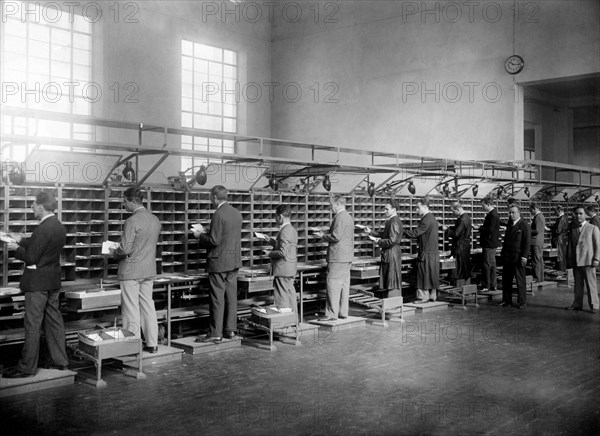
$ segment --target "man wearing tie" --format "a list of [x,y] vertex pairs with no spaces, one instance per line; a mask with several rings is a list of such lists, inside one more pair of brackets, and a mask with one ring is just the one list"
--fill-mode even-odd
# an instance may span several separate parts
[[487,197],[482,200],[482,206],[486,214],[483,225],[479,228],[480,234],[480,243],[482,248],[483,260],[482,266],[483,274],[482,286],[484,291],[497,289],[496,260],[496,249],[502,245],[500,239],[500,219],[498,213],[494,207],[491,198]]
[[443,229],[452,241],[452,253],[456,262],[456,274],[457,286],[462,286],[470,283],[471,264],[470,260],[470,256],[472,228],[472,222],[471,218],[464,210],[460,202],[453,201],[451,208],[457,218],[453,227],[443,226]]
[[530,211],[532,216],[531,231],[531,265],[534,282],[544,282],[544,273],[543,252],[545,225],[545,219],[539,207],[536,203],[532,202],[530,205]]
[[417,201],[417,209],[421,217],[417,228],[413,230],[404,230],[404,233],[410,238],[418,238],[417,276],[417,304],[421,304],[430,301],[435,301],[439,284],[439,262],[438,233],[439,225],[435,217],[431,214],[429,209],[430,201],[427,196]]
[[600,230],[595,226],[586,221],[586,214],[583,206],[579,206],[574,209],[575,219],[575,227],[571,229],[568,236],[567,249],[567,268],[573,268],[574,280],[574,302],[565,310],[574,310],[581,311],[583,307],[584,284],[588,289],[588,303],[592,314],[598,310],[599,302],[597,286],[596,269],[600,262]]
[[283,308],[292,308],[297,314],[297,306],[296,291],[294,285],[294,281],[297,271],[297,253],[298,235],[296,230],[291,224],[290,220],[291,214],[291,210],[290,206],[281,204],[276,209],[276,221],[280,228],[276,239],[271,239],[270,241],[274,249],[267,253],[272,262],[272,274],[274,277],[274,305]]
[[326,283],[327,287],[326,316],[318,321],[335,321],[339,318],[344,319],[348,317],[350,276],[350,269],[354,254],[354,223],[352,218],[346,210],[346,203],[345,198],[336,194],[331,200],[330,205],[334,216],[328,235],[320,231],[314,234],[328,243],[327,257],[328,267]]
[[502,248],[503,270],[502,278],[503,290],[503,298],[500,306],[504,307],[512,305],[512,287],[513,279],[516,279],[518,294],[517,304],[515,307],[521,309],[525,307],[526,301],[526,285],[525,268],[531,244],[531,232],[530,227],[520,216],[520,209],[514,203],[509,209],[509,218]]
[[207,270],[210,284],[209,301],[210,312],[209,319],[210,330],[208,335],[199,335],[195,342],[206,342],[221,343],[224,335],[228,340],[234,338],[237,330],[237,284],[238,270],[242,266],[241,253],[241,236],[242,218],[241,213],[227,202],[228,191],[224,186],[216,185],[210,190],[210,200],[216,210],[212,218],[209,231],[202,227],[198,230],[192,228],[192,232],[202,246],[207,247]]

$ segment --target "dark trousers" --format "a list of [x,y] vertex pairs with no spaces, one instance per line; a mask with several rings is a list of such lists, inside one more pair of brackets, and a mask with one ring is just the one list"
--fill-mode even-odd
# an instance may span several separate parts
[[518,294],[517,304],[526,304],[526,281],[525,268],[519,259],[516,263],[508,262],[505,261],[503,268],[502,280],[503,288],[503,302],[511,304],[512,302],[512,287],[513,279],[516,279]]
[[544,272],[543,251],[543,247],[539,245],[532,245],[530,250],[531,256],[531,263],[533,279],[540,282],[544,281]]
[[224,332],[235,332],[237,329],[237,284],[238,268],[232,271],[217,273],[209,273],[210,293],[210,322],[210,330],[209,335],[213,337],[222,337]]
[[35,374],[37,369],[42,325],[44,330],[46,344],[51,358],[54,364],[62,366],[69,364],[65,346],[65,333],[62,315],[59,308],[59,290],[47,291],[25,292],[25,312],[24,316],[25,340],[22,352],[22,356],[16,369],[28,374]]
[[497,286],[496,258],[496,248],[483,248],[483,261],[482,265],[483,277],[483,288],[486,288],[490,290],[496,290]]

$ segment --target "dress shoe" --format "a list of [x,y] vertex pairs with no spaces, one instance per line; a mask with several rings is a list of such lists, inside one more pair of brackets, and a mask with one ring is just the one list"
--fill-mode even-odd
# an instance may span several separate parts
[[199,335],[195,340],[195,342],[200,343],[210,343],[208,342],[217,343],[221,343],[222,341],[222,337],[214,337],[207,335]]
[[594,313],[598,312],[598,309],[597,308],[593,308],[593,306],[590,310],[590,313]]
[[487,292],[490,290],[487,288],[483,288],[479,291],[482,292]]
[[146,346],[145,345],[144,350],[146,352],[154,354],[158,352],[158,346],[152,346],[154,347]]
[[522,304],[518,304],[514,305],[515,308],[520,309],[524,309],[526,306],[526,304],[524,303]]
[[582,309],[583,308],[572,306],[567,306],[569,307],[565,307],[565,311],[566,310],[581,311]]
[[225,332],[223,337],[230,340],[236,337],[236,332]]
[[42,368],[47,369],[54,369],[64,371],[69,369],[68,365],[59,365],[52,363],[47,363],[43,365]]
[[323,318],[319,318],[318,321],[321,322],[334,322],[338,319],[331,318],[329,317],[325,317]]
[[512,305],[511,303],[505,302],[501,302],[499,305],[499,306],[504,307],[508,307]]
[[33,377],[35,374],[24,373],[16,368],[10,368],[2,374],[3,379],[4,378],[12,378],[10,379],[19,378],[24,378]]
[[429,301],[430,302],[434,302],[437,300],[435,299],[430,298]]
[[428,300],[419,299],[415,301],[414,300],[414,304],[424,304],[428,302]]
[[349,317],[345,316],[339,316],[339,319],[346,319]]

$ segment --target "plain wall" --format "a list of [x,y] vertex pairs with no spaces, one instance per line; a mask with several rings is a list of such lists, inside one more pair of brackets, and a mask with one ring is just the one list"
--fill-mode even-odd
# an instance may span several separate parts
[[[523,99],[519,92],[515,95],[513,79],[518,82],[584,74],[600,71],[598,56],[600,49],[598,1],[578,1],[518,2],[519,17],[514,27],[515,52],[525,58],[525,69],[514,77],[505,72],[504,60],[513,53],[513,27],[512,2],[475,2],[471,14],[463,2],[449,2],[462,7],[460,18],[456,6],[447,7],[445,2],[345,1],[319,3],[320,10],[329,13],[330,22],[326,22],[323,13],[315,20],[315,6],[305,5],[303,17],[297,24],[288,17],[278,17],[273,28],[272,71],[274,81],[296,84],[305,92],[299,101],[279,96],[272,108],[272,135],[292,140],[364,149],[452,159],[507,160],[523,158]],[[325,97],[334,90],[334,101],[326,102]],[[321,87],[320,97],[315,99],[314,87]]]

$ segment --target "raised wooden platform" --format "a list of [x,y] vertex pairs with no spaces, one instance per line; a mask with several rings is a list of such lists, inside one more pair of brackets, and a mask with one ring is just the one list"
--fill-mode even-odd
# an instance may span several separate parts
[[420,304],[410,303],[403,304],[405,309],[410,307],[415,308],[417,314],[422,313],[428,312],[443,311],[447,310],[449,304],[447,302],[437,301],[429,302]]
[[[183,350],[179,348],[169,347],[165,345],[158,345],[158,353],[151,353],[144,351],[142,355],[142,369],[148,365],[153,365],[177,360],[181,360],[184,352]],[[138,367],[138,360],[136,356],[124,356],[115,359],[120,361],[125,365],[136,368]]]
[[171,346],[182,349],[187,354],[192,354],[192,355],[209,353],[214,352],[218,352],[230,349],[241,347],[241,337],[238,336],[231,340],[224,338],[221,343],[216,344],[211,342],[209,343],[199,343],[195,342],[196,336],[188,337],[187,338],[175,339],[171,341]]
[[[386,318],[386,322],[395,323],[400,323],[404,322],[404,318],[414,316],[417,310],[413,307],[409,307],[405,304],[402,311],[403,317],[400,316],[400,311],[392,313],[386,313],[385,320]],[[369,315],[366,319],[366,323],[370,325],[387,327],[387,325],[382,323],[380,310],[375,309],[368,309],[364,312]]]
[[338,319],[334,321],[318,321],[318,319],[313,320],[309,321],[309,324],[317,325],[320,330],[329,331],[338,331],[358,327],[364,327],[366,324],[366,319],[359,317],[349,316],[345,319]]
[[60,386],[69,385],[74,383],[74,378],[77,373],[69,370],[63,371],[52,369],[38,369],[37,374],[32,377],[12,379],[0,378],[0,398],[42,390]]
[[478,298],[481,298],[489,300],[493,300],[494,298],[499,296],[501,299],[502,294],[502,290],[489,290],[487,291],[478,291]]

